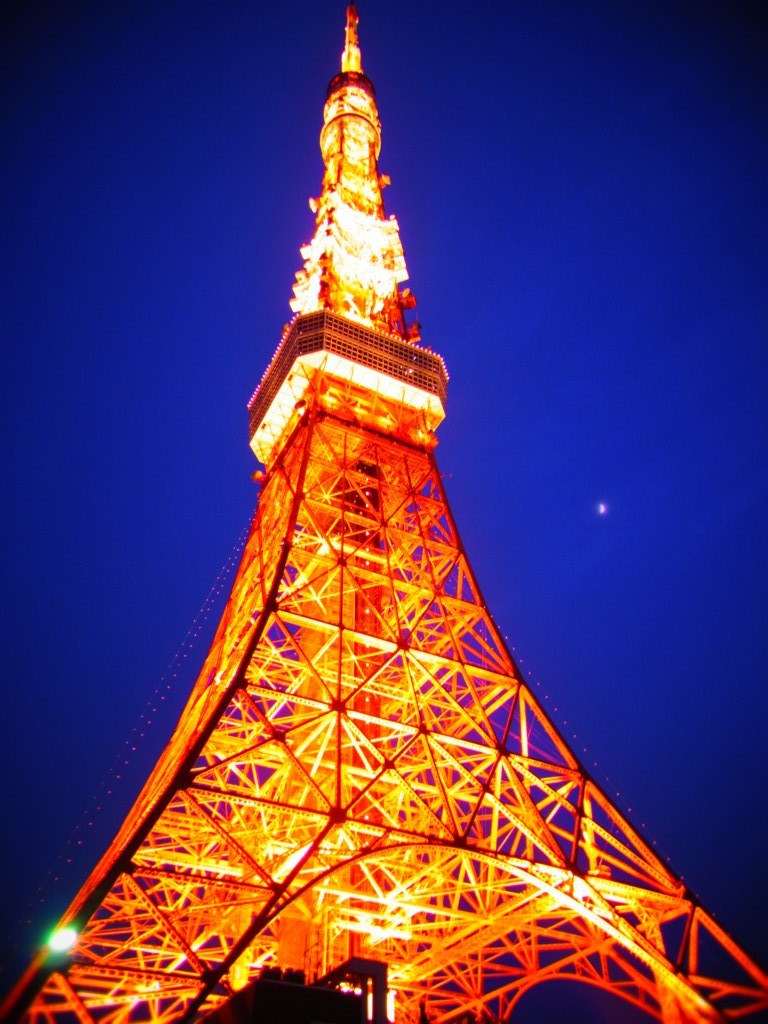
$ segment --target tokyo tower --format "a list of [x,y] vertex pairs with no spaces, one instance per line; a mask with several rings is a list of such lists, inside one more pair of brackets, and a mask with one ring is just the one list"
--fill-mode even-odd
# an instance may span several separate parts
[[390,1018],[398,1023],[514,1020],[516,1004],[533,985],[552,979],[578,980],[613,993],[666,1024],[766,1019],[768,976],[721,928],[594,781],[530,692],[485,604],[449,508],[434,454],[435,433],[444,416],[448,375],[441,357],[420,343],[397,220],[385,215],[378,163],[381,131],[373,85],[362,69],[355,6],[348,7],[341,69],[328,86],[320,144],[325,167],[313,238],[304,246],[290,304],[294,314],[249,404],[251,447],[264,467],[260,500],[226,609],[179,723],[122,827],[60,921],[72,939],[66,951],[42,950],[6,1001],[3,1018],[46,1024],[192,1021],[219,1007],[270,967],[322,978],[355,957],[388,966]]

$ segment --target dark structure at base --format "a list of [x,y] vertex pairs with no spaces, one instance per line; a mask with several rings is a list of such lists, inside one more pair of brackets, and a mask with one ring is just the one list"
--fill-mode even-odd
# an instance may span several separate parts
[[324,978],[310,985],[305,984],[303,972],[289,971],[281,972],[279,968],[267,968],[260,978],[236,994],[223,1005],[204,1017],[205,1024],[387,1024],[386,1008],[387,968],[385,964],[361,958],[352,958]]

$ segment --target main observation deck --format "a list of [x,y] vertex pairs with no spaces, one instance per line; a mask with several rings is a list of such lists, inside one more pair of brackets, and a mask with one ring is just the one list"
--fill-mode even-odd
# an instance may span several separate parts
[[444,418],[448,376],[444,362],[439,355],[398,338],[373,331],[330,311],[320,311],[298,317],[285,335],[248,405],[251,446],[260,461],[267,463],[296,410],[307,397],[308,388],[319,372],[327,379],[348,385],[356,391],[360,408],[360,396],[369,393],[372,400],[383,400],[389,407],[422,417],[424,430],[431,434]]

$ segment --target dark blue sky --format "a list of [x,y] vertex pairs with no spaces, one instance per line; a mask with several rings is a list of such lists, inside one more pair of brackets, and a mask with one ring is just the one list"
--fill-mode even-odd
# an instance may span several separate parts
[[[445,357],[452,380],[438,454],[458,526],[491,610],[553,718],[597,778],[716,915],[759,958],[766,959],[768,564],[768,188],[768,98],[763,4],[639,0],[460,5],[360,0],[363,66],[376,85],[384,135],[381,169],[394,179],[385,199],[399,221],[425,341]],[[325,86],[336,71],[343,40],[344,2],[221,0],[45,3],[27,0],[2,17],[2,271],[3,573],[5,808],[3,950],[36,941],[101,853],[172,728],[206,647],[202,636],[167,689],[162,675],[249,520],[256,497],[245,406],[280,336],[301,245],[312,233],[307,197],[318,193],[322,170],[318,142]]]

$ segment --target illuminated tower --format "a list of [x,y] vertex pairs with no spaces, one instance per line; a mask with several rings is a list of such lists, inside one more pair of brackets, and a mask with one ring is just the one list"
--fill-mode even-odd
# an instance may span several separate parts
[[415,1022],[424,996],[433,1022],[458,1020],[466,1011],[508,1021],[520,996],[538,981],[574,978],[614,992],[668,1023],[754,1018],[768,1011],[768,979],[656,856],[580,764],[527,688],[485,606],[454,524],[433,455],[435,431],[444,415],[447,378],[442,358],[418,344],[418,325],[405,323],[413,304],[396,220],[385,217],[378,163],[380,129],[373,86],[362,70],[354,7],[349,7],[341,69],[329,86],[320,141],[325,168],[313,239],[304,247],[291,305],[295,314],[249,405],[253,450],[265,466],[260,502],[223,619],[175,733],[117,836],[63,917],[77,937],[66,953],[42,952],[9,999],[6,1011],[38,1024],[188,1021],[222,1002],[270,964],[321,976],[354,955],[387,962],[398,1022]]

